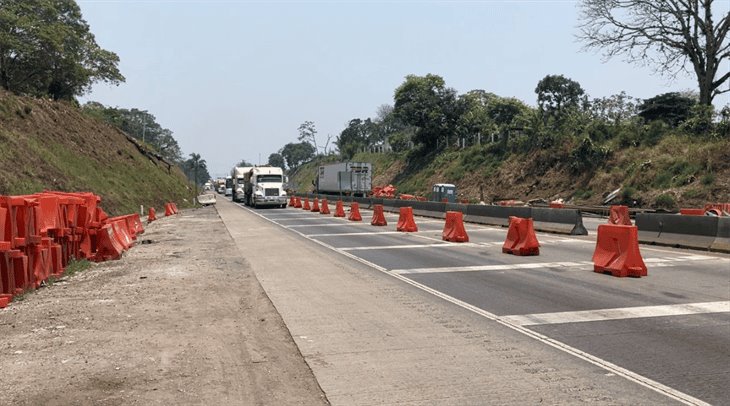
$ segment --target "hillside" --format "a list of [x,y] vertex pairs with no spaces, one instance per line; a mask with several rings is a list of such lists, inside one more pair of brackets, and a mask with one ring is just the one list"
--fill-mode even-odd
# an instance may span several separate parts
[[[640,207],[674,209],[681,207],[699,207],[710,201],[730,201],[730,140],[690,139],[684,136],[672,135],[664,138],[652,146],[621,147],[615,144],[608,159],[596,168],[578,171],[571,167],[569,150],[565,148],[526,153],[502,152],[497,144],[447,150],[439,154],[409,160],[407,153],[372,154],[358,153],[350,160],[372,162],[374,166],[373,185],[394,184],[399,192],[427,196],[433,183],[453,183],[457,185],[460,199],[476,202],[482,200],[489,202],[506,199],[530,200],[535,199],[553,200],[560,198],[574,204],[600,205],[607,194],[622,187],[618,200]],[[292,177],[293,184],[310,185],[316,173],[316,161],[302,166]]]
[[102,207],[111,214],[118,214],[138,211],[140,205],[162,208],[165,201],[175,201],[181,207],[191,200],[193,194],[182,172],[173,164],[169,164],[117,129],[85,115],[75,106],[69,103],[15,96],[6,92],[0,92],[0,195],[30,194],[47,189],[66,191],[92,191],[102,197]]

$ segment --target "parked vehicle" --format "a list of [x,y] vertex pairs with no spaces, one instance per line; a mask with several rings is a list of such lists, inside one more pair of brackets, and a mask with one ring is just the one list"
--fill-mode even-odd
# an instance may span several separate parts
[[220,194],[225,194],[225,178],[217,178],[215,181],[215,191]]
[[253,167],[235,167],[231,170],[232,186],[232,202],[245,202],[245,176]]
[[434,185],[432,189],[432,194],[431,201],[441,202],[456,203],[456,185],[452,184],[439,183]]
[[231,176],[227,176],[225,179],[225,196],[231,196],[233,191],[233,180]]
[[345,162],[321,166],[320,165],[317,180],[315,185],[317,193],[328,194],[339,194],[365,197],[372,189],[371,183],[372,179],[372,164],[365,162]]
[[244,189],[246,205],[256,208],[266,206],[277,206],[283,208],[287,206],[287,194],[285,190],[285,184],[287,180],[281,168],[269,166],[258,166],[250,169],[244,176],[245,190]]

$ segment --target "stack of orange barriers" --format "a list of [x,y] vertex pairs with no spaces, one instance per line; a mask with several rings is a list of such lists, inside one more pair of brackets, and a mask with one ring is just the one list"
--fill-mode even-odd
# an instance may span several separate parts
[[95,262],[120,258],[123,251],[129,249],[144,228],[138,214],[110,218],[99,206],[100,197],[92,193],[71,193],[48,191],[31,195],[13,196],[0,196],[0,308],[5,307],[14,296],[38,287],[50,277],[62,275],[71,259],[87,259]]

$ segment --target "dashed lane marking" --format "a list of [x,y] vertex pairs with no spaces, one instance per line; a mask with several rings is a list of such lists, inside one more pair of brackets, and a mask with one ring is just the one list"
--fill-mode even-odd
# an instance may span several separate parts
[[[463,308],[538,341],[583,360],[654,391],[687,405],[709,405],[708,403],[639,374],[562,342],[509,321],[495,314],[460,300],[396,273],[390,272],[385,268],[341,249],[334,247],[275,221],[267,218],[251,209],[241,206],[244,209],[257,216],[281,227],[289,230],[316,244],[354,260],[393,277],[403,282]],[[380,232],[383,233],[400,233],[396,232]]]
[[547,313],[520,315],[502,316],[502,319],[520,326],[569,323],[616,320],[671,316],[718,313],[725,313],[730,312],[730,301],[697,303],[621,308],[580,311]]
[[455,243],[441,242],[443,243],[427,244],[418,244],[402,245],[380,246],[370,246],[356,247],[340,248],[340,250],[347,251],[356,251],[375,250],[398,249],[430,248],[441,248],[452,247],[461,246],[459,247],[468,246],[477,246],[477,244],[463,243]]

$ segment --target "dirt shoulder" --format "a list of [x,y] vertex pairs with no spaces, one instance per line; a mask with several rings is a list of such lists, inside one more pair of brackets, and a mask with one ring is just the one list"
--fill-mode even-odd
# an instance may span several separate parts
[[148,404],[301,404],[306,405],[327,404],[327,400],[277,312],[220,220],[214,208],[203,208],[153,222],[139,240],[151,240],[152,244],[138,244],[119,261],[106,262],[40,290],[0,311],[0,391],[2,404],[53,405],[80,404],[110,405]]

